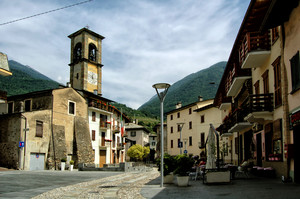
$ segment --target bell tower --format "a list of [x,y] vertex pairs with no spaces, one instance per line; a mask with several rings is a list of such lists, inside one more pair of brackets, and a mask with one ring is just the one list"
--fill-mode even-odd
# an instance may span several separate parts
[[105,37],[102,36],[86,28],[83,28],[68,36],[71,40],[71,53],[70,62],[69,67],[70,65],[70,81],[71,85],[74,89],[83,90],[95,93],[96,90],[98,95],[102,95],[102,67],[103,67],[101,59],[102,57],[102,41]]

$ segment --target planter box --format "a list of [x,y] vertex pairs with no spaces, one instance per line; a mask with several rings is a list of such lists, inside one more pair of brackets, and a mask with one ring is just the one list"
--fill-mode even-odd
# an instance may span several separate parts
[[66,163],[65,162],[61,162],[61,171],[64,171],[65,169]]
[[208,172],[205,174],[204,183],[229,183],[231,182],[230,177],[230,171],[210,171],[212,172]]
[[184,187],[188,186],[189,182],[189,176],[177,176],[177,182],[178,186],[183,187]]

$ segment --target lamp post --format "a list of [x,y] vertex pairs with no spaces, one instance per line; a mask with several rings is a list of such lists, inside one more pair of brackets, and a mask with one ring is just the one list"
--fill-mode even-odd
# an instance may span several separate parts
[[178,126],[179,124],[180,130],[180,141],[179,146],[180,150],[180,154],[182,154],[182,146],[183,148],[182,143],[182,129],[185,123],[181,122],[183,123],[177,123]]
[[163,171],[164,166],[163,168],[164,149],[164,142],[163,125],[163,103],[168,90],[170,86],[170,84],[164,83],[158,83],[151,86],[156,90],[159,100],[160,98],[161,106],[161,140],[160,138],[161,144],[161,178],[161,183],[160,187],[163,187],[163,176],[164,178]]

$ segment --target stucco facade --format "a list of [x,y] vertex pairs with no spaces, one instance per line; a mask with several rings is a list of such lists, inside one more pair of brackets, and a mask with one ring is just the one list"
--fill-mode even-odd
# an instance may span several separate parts
[[[204,146],[209,130],[210,124],[213,124],[215,127],[221,123],[221,114],[222,114],[220,110],[212,106],[214,100],[204,100],[206,101],[201,101],[190,104],[183,107],[179,107],[167,113],[167,131],[168,145],[167,151],[170,155],[174,155],[183,154],[186,149],[187,154],[192,155],[197,155],[199,156],[201,152],[205,153],[205,146]],[[181,130],[181,136],[182,148],[178,148],[178,142],[180,142],[180,128],[179,123],[184,123],[183,127]]]

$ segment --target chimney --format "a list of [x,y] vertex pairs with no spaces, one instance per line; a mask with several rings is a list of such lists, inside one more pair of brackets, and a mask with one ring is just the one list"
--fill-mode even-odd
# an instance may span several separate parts
[[198,101],[201,101],[199,102],[203,101],[203,97],[202,96],[198,96]]
[[176,105],[176,109],[178,109],[182,107],[182,103],[180,102],[179,101]]

